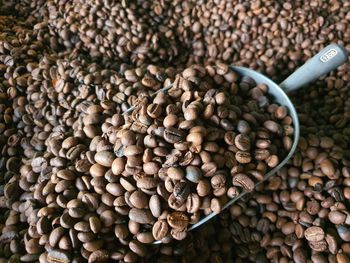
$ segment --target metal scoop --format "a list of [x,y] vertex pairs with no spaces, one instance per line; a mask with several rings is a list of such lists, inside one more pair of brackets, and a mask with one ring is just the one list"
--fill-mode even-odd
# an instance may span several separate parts
[[[293,143],[290,151],[281,163],[267,173],[262,181],[259,181],[255,186],[259,185],[265,181],[285,165],[293,155],[297,147],[300,135],[300,129],[298,116],[295,108],[288,96],[287,93],[298,89],[335,69],[344,63],[347,59],[348,53],[342,46],[335,44],[330,44],[309,60],[279,85],[267,77],[260,73],[247,68],[230,66],[231,69],[237,72],[242,76],[247,76],[255,80],[257,84],[263,83],[269,87],[268,94],[273,97],[275,102],[288,108],[289,115],[292,117],[294,130]],[[214,217],[218,214],[213,212],[206,216],[190,227],[187,231],[190,231],[198,227]],[[224,205],[222,209],[223,210],[227,208],[248,193],[243,191]],[[160,244],[162,241],[156,241],[152,244]]]

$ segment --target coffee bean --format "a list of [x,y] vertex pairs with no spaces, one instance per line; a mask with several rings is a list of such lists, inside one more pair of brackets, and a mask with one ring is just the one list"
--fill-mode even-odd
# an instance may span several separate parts
[[134,145],[130,145],[126,147],[124,151],[124,155],[128,157],[130,156],[134,156],[142,153],[143,151],[143,150],[140,146]]
[[155,174],[159,171],[160,167],[158,163],[154,162],[148,162],[143,165],[143,169],[145,173],[151,175]]
[[334,176],[335,171],[334,167],[332,163],[329,159],[324,159],[320,164],[321,171],[327,176],[331,178]]
[[56,227],[58,228],[53,229],[51,233],[50,234],[49,239],[49,243],[51,247],[55,247],[58,243],[60,239],[64,234],[65,232],[64,228],[60,227]]
[[142,257],[145,257],[147,252],[146,248],[143,244],[136,240],[134,240],[129,243],[129,246],[131,250],[132,251],[136,254]]
[[65,180],[74,180],[76,177],[75,173],[73,171],[69,170],[65,169],[67,170],[61,170],[57,172],[57,177],[58,177]]
[[146,194],[139,190],[136,190],[131,194],[129,199],[131,204],[136,208],[141,208],[139,209],[146,208],[148,205],[148,201],[149,199]]
[[149,210],[134,208],[132,208],[129,212],[129,218],[134,221],[141,224],[151,224],[154,222],[154,218]]
[[198,194],[194,193],[192,193],[187,197],[186,204],[187,212],[190,213],[194,214],[195,213],[200,209],[201,201],[201,200]]
[[187,226],[189,222],[189,220],[185,213],[174,211],[176,212],[173,212],[167,216],[167,221],[169,225],[173,228],[180,229],[185,229]]
[[101,227],[101,222],[98,217],[94,216],[93,216],[89,218],[89,224],[90,224],[89,226],[92,231],[92,232],[96,234],[96,233],[100,232],[102,225]]
[[184,138],[185,134],[180,130],[170,127],[166,129],[165,128],[164,134],[164,138],[167,142],[172,143],[176,143],[180,141]]
[[273,133],[277,133],[280,134],[282,129],[278,124],[279,123],[277,123],[273,121],[269,120],[264,122],[264,127]]
[[251,161],[251,156],[249,152],[239,151],[237,151],[235,155],[236,160],[240,163],[245,164],[250,163]]
[[176,199],[185,200],[187,200],[186,199],[190,193],[190,189],[189,185],[185,182],[178,182],[180,183],[176,183],[173,190],[173,193]]
[[186,140],[186,141],[191,143],[193,147],[194,146],[198,146],[202,144],[203,142],[203,134],[198,132],[191,132],[191,133],[187,135]]
[[322,241],[309,241],[309,245],[314,251],[323,252],[327,250],[327,244],[325,240],[320,240]]
[[184,178],[185,174],[183,170],[181,168],[177,167],[171,167],[167,169],[167,174],[171,179],[176,180],[180,180]]
[[136,183],[137,183],[137,187],[143,189],[151,189],[157,187],[157,180],[155,178],[149,177],[143,177],[139,179],[138,179]]
[[198,183],[202,176],[201,170],[197,167],[195,166],[191,166],[191,165],[186,167],[186,179],[194,183]]
[[243,174],[237,174],[233,177],[232,182],[232,184],[235,186],[241,187],[245,190],[248,191],[252,191],[254,189],[255,185],[255,184],[247,175]]
[[317,242],[321,241],[325,238],[325,234],[322,228],[315,226],[313,226],[306,229],[304,234],[306,239],[311,242]]
[[95,163],[95,164],[91,166],[89,171],[92,176],[95,177],[100,177],[104,176],[105,172],[106,174],[107,169],[106,167],[101,165],[97,163]]
[[181,209],[183,206],[184,208],[185,200],[186,199],[182,199],[176,198],[174,194],[171,194],[168,198],[168,204],[170,208],[177,210]]
[[202,172],[205,177],[211,177],[217,170],[217,165],[213,162],[209,162],[204,164],[203,164],[201,168]]
[[342,224],[344,223],[346,219],[346,215],[344,214],[340,211],[330,211],[328,215],[329,220],[334,224],[339,225],[337,224]]
[[238,132],[242,134],[246,134],[250,132],[251,129],[249,123],[247,121],[243,120],[239,120],[237,124],[237,128]]
[[122,158],[117,158],[113,160],[111,167],[112,171],[114,175],[119,175],[124,171],[125,165],[125,160]]
[[166,237],[169,231],[169,227],[167,221],[165,220],[159,220],[155,222],[152,229],[152,233],[155,239],[157,240],[161,240],[165,237]]
[[[235,138],[235,142],[234,140],[235,145],[239,150],[244,151],[248,151],[250,148],[250,140],[248,136],[244,134],[238,134]],[[258,141],[257,142],[258,144]]]
[[53,249],[48,252],[47,258],[48,262],[53,263],[60,262],[64,263],[68,263],[71,262],[71,255],[67,252],[63,250],[57,249]]
[[197,190],[198,195],[202,197],[206,196],[210,193],[211,189],[211,185],[208,180],[203,179],[199,181],[196,188]]
[[104,250],[97,250],[90,254],[90,255],[88,259],[88,262],[91,263],[104,262],[108,262],[109,258],[109,254],[108,251]]
[[149,200],[149,207],[152,214],[155,218],[159,218],[161,214],[161,200],[159,196],[157,195],[152,195],[150,199]]

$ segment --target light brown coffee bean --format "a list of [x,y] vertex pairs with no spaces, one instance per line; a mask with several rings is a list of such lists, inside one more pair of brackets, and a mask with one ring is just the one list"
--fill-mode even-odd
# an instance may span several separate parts
[[49,243],[51,247],[55,247],[58,243],[62,236],[64,235],[65,231],[63,227],[58,227],[54,229],[53,229],[51,233],[50,234],[49,239]]
[[157,240],[161,240],[168,235],[169,230],[169,226],[166,220],[159,220],[155,222],[152,229],[152,233],[156,241]]
[[127,146],[124,150],[124,155],[128,157],[131,156],[133,156],[138,155],[143,153],[143,149],[139,146],[135,145],[131,145]]
[[156,179],[152,177],[143,177],[139,179],[138,179],[136,183],[137,187],[143,189],[151,189],[157,187],[158,182],[157,179]]
[[321,171],[327,176],[331,178],[334,176],[335,170],[335,169],[332,162],[328,159],[324,159],[320,164]]
[[147,195],[141,191],[139,190],[137,190],[132,193],[131,194],[129,199],[131,204],[136,208],[141,208],[139,209],[146,208],[148,205],[148,201],[149,199]]
[[112,164],[111,168],[114,175],[118,175],[122,174],[123,170],[124,172],[125,164],[125,159],[123,158],[115,158],[112,163]]
[[122,134],[121,138],[121,142],[124,146],[128,146],[133,145],[136,143],[136,134],[132,131],[128,130],[124,130],[124,132]]
[[102,227],[101,221],[100,221],[98,217],[94,216],[93,216],[89,218],[89,226],[93,233],[99,233]]
[[57,249],[53,249],[49,251],[47,255],[47,261],[51,263],[56,263],[58,262],[63,263],[67,263],[71,262],[71,256],[69,252],[63,250]]
[[89,173],[90,171],[91,176],[96,177],[100,177],[104,176],[107,170],[107,167],[101,165],[97,163],[93,164],[90,168]]
[[282,131],[282,129],[280,125],[274,121],[270,120],[264,122],[264,127],[273,133],[278,133],[279,135]]
[[151,175],[157,174],[160,168],[160,165],[156,162],[149,162],[144,164],[143,165],[143,169],[146,174]]
[[65,180],[75,180],[76,176],[76,175],[73,171],[66,169],[65,170],[61,170],[57,172],[57,177],[58,177]]
[[149,200],[149,207],[152,214],[155,218],[157,218],[161,215],[162,209],[161,204],[161,200],[159,196],[157,195],[152,195],[150,199]]
[[187,197],[186,204],[187,212],[192,214],[198,212],[201,205],[201,200],[198,194],[194,193],[192,193]]
[[181,210],[182,208],[186,208],[184,207],[185,203],[185,201],[187,200],[183,199],[176,198],[174,194],[171,194],[168,199],[168,203],[169,207],[175,210]]
[[89,257],[88,259],[88,263],[99,263],[108,262],[109,260],[109,252],[106,250],[97,250],[93,252],[92,252]]
[[202,197],[209,195],[209,194],[211,190],[211,186],[210,182],[205,179],[203,179],[199,181],[196,188],[198,195]]
[[317,242],[321,241],[325,238],[325,234],[322,228],[315,226],[313,226],[306,229],[304,234],[306,239],[311,242]]
[[202,144],[203,142],[203,134],[198,132],[191,132],[193,133],[189,133],[186,138],[186,141],[191,143],[192,146],[198,146]]
[[172,228],[170,232],[172,237],[177,240],[182,240],[186,238],[187,236],[187,232],[186,228],[185,230],[174,228]]
[[252,179],[250,179],[247,175],[240,173],[233,176],[232,183],[235,187],[236,186],[240,187],[249,192],[253,190],[255,186],[255,184]]
[[167,170],[167,174],[171,179],[176,180],[181,180],[185,177],[185,173],[184,173],[183,169],[182,169],[179,167],[169,167]]
[[154,221],[155,220],[150,211],[145,209],[132,208],[129,212],[129,218],[134,221],[140,224],[152,224]]
[[339,224],[343,224],[345,221],[347,217],[346,214],[345,214],[340,211],[334,210],[336,211],[330,211],[328,215],[329,220],[334,224],[338,225]]
[[176,211],[169,214],[168,213],[167,220],[168,224],[173,228],[180,229],[184,229],[188,226],[189,220],[185,213]]

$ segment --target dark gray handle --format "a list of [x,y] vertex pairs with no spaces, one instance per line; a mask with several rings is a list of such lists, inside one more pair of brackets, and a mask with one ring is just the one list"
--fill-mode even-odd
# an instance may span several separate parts
[[309,60],[303,65],[299,68],[291,75],[280,84],[280,87],[287,92],[295,90],[309,83],[323,75],[328,73],[343,64],[347,59],[348,54],[346,50],[341,46],[337,44],[330,44]]

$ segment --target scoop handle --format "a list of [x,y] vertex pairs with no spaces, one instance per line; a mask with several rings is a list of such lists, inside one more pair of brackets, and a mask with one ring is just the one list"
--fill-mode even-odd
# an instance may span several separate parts
[[317,79],[321,76],[328,73],[341,65],[346,61],[348,56],[347,52],[345,48],[337,44],[333,43],[324,48],[320,52],[310,59],[280,84],[280,86],[284,91],[289,92],[293,91]]

